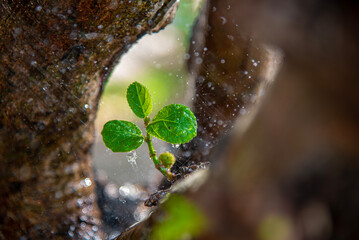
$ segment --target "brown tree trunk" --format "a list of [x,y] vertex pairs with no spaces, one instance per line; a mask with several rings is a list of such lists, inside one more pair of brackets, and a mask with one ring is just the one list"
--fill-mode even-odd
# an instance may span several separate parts
[[45,1],[1,1],[0,6],[0,195],[0,239],[18,239],[22,237],[34,239],[62,239],[66,238],[85,239],[100,239],[102,235],[99,230],[100,222],[94,191],[94,182],[91,167],[90,149],[93,142],[94,119],[104,83],[112,69],[122,54],[141,36],[152,31],[158,31],[172,20],[177,4],[175,0],[127,1],[110,0]]
[[189,52],[190,56],[188,63],[189,70],[195,83],[195,93],[193,97],[193,111],[198,118],[198,135],[193,141],[181,147],[183,158],[181,162],[191,161],[198,162],[208,161],[213,150],[223,136],[231,131],[237,118],[251,111],[251,106],[260,98],[258,93],[265,82],[272,80],[273,76],[267,70],[274,67],[273,61],[275,57],[279,59],[272,50],[252,37],[249,33],[242,31],[235,19],[235,8],[228,9],[229,1],[208,1],[205,5],[194,29]]

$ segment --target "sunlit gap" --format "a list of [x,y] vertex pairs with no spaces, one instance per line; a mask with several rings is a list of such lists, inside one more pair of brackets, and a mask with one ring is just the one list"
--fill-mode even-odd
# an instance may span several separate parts
[[[131,82],[137,81],[143,84],[148,88],[153,100],[153,111],[149,117],[153,118],[155,113],[164,106],[173,103],[187,104],[191,99],[186,99],[189,82],[188,72],[185,65],[185,55],[188,47],[191,28],[199,11],[198,1],[182,0],[173,23],[160,32],[144,36],[136,43],[129,50],[121,59],[107,82],[102,96],[100,100],[96,121],[95,143],[93,149],[94,166],[98,181],[98,185],[102,185],[102,193],[109,199],[102,211],[110,218],[109,222],[113,221],[113,233],[109,229],[110,238],[119,234],[119,226],[125,227],[148,216],[150,208],[145,207],[143,203],[150,193],[156,191],[157,187],[163,176],[155,167],[149,156],[148,150],[145,144],[131,153],[114,153],[104,146],[100,132],[107,121],[118,119],[134,122],[144,131],[143,122],[131,112],[126,99],[126,91]],[[173,152],[176,147],[153,138],[153,143],[155,148],[159,153],[167,151]]]

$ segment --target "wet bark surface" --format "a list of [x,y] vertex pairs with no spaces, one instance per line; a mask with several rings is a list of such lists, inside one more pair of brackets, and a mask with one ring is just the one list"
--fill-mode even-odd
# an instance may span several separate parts
[[176,1],[78,1],[5,1],[0,4],[0,169],[0,185],[2,189],[0,197],[0,239],[18,239],[22,237],[33,239],[99,239],[104,237],[99,228],[101,223],[96,201],[91,163],[90,149],[93,142],[94,119],[104,83],[112,69],[124,52],[139,38],[144,34],[159,30],[172,20],[176,7]]
[[241,31],[241,25],[235,20],[238,9],[234,7],[228,7],[231,3],[220,1],[212,1],[206,3],[194,28],[190,43],[188,67],[195,84],[195,92],[193,98],[193,112],[198,118],[198,136],[189,143],[182,145],[178,154],[182,157],[176,162],[177,166],[208,161],[213,149],[223,137],[230,132],[237,118],[251,111],[251,107],[260,97],[259,91],[265,82],[272,80],[273,76],[268,73],[274,57],[271,49],[254,39],[249,33]]

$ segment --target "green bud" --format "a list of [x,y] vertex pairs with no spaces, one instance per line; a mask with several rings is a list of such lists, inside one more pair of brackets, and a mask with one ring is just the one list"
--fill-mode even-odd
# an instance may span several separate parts
[[175,157],[172,153],[168,152],[163,152],[165,153],[160,154],[159,159],[160,164],[165,167],[165,168],[170,169],[175,162],[176,161]]

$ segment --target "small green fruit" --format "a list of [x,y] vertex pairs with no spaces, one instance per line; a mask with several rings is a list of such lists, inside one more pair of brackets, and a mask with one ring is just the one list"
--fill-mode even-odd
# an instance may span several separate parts
[[175,162],[176,161],[175,157],[172,153],[168,152],[163,152],[165,153],[160,154],[159,159],[160,164],[164,166],[165,168],[170,169]]

